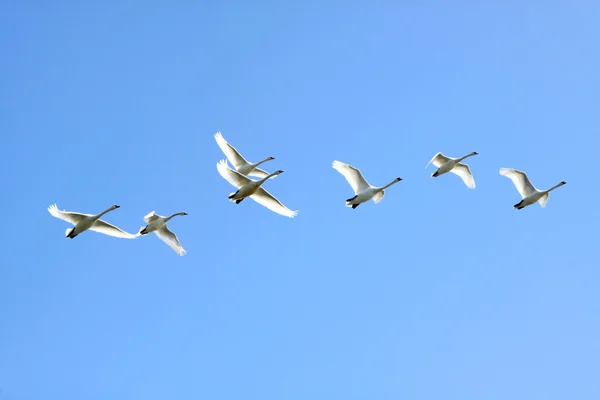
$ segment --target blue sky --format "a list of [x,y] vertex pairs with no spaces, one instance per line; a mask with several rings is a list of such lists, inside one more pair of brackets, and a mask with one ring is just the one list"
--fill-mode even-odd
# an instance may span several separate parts
[[[59,399],[371,399],[597,399],[600,352],[598,218],[595,156],[599,145],[600,78],[598,7],[597,2],[423,2],[139,2],[77,2],[7,1],[0,6],[0,130],[3,140],[0,174],[4,189],[0,204],[5,213],[0,274],[0,400]],[[233,188],[217,174],[215,165],[223,156],[212,137],[217,129],[251,161],[276,156],[264,169],[286,171],[265,187],[300,215],[291,221],[247,200],[238,206],[226,200]],[[115,203],[122,205],[105,219],[129,231],[137,231],[146,212],[189,212],[170,223],[189,254],[181,258],[153,235],[129,242],[88,231],[71,241],[63,236],[68,225],[45,211],[54,201],[62,209],[96,214]],[[381,204],[368,203],[354,210],[343,206],[352,189],[330,163],[335,159],[358,166],[373,185],[383,185],[399,175],[405,180],[390,188]],[[525,170],[538,188],[547,188],[565,179],[569,183],[553,192],[545,210],[536,205],[517,212],[511,207],[521,199],[511,182],[497,173],[500,166]],[[470,191],[452,174],[433,180],[424,166],[438,150],[452,157],[478,151],[469,162],[478,186]]]

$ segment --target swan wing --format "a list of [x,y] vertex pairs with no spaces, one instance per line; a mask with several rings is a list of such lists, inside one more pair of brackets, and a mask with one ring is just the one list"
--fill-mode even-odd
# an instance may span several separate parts
[[285,206],[276,198],[263,188],[259,187],[255,193],[250,196],[256,202],[272,211],[284,216],[291,218],[294,218],[298,213],[298,211],[293,211],[289,209]]
[[169,227],[165,225],[159,229],[155,231],[156,235],[165,243],[178,254],[183,257],[186,253],[186,252],[181,245],[177,237],[177,235],[167,228]]
[[546,193],[538,200],[538,202],[542,208],[545,208],[548,200],[549,199],[549,195],[550,194]]
[[220,160],[217,164],[217,169],[220,175],[232,185],[238,188],[240,188],[247,183],[251,182],[251,180],[238,172],[231,169],[227,164],[226,160]]
[[216,141],[218,145],[229,160],[236,169],[238,169],[249,162],[232,146],[223,138],[221,132],[217,132],[214,136]]
[[451,159],[445,156],[440,152],[438,152],[430,161],[425,167],[426,169],[429,165],[433,163],[433,165],[439,168],[440,167],[450,160]]
[[382,190],[378,192],[372,198],[375,203],[376,204],[377,204],[383,199],[385,194],[384,190]]
[[333,161],[332,167],[342,174],[346,179],[356,194],[358,194],[363,191],[371,187],[369,183],[365,179],[360,170],[348,164],[337,161]]
[[[259,168],[255,168],[255,169],[251,171],[248,175],[251,176],[256,177],[261,179],[264,178],[269,175],[267,172]],[[276,175],[271,178],[274,178],[278,175]]]
[[143,218],[145,222],[150,223],[153,221],[154,221],[159,218],[161,218],[154,212],[156,211],[152,211]]
[[458,163],[450,172],[454,173],[460,177],[468,188],[473,189],[476,187],[475,183],[474,178],[472,174],[468,165],[466,164]]
[[508,168],[500,168],[500,174],[509,178],[513,183],[523,199],[527,197],[538,190],[532,185],[525,172],[514,169]]
[[49,213],[55,217],[61,219],[74,225],[75,225],[87,217],[90,217],[91,215],[72,212],[62,211],[58,209],[56,204],[54,204],[48,207]]
[[110,236],[119,238],[132,239],[136,238],[140,235],[134,235],[124,231],[117,227],[102,220],[96,220],[93,225],[89,228],[90,230],[104,234]]

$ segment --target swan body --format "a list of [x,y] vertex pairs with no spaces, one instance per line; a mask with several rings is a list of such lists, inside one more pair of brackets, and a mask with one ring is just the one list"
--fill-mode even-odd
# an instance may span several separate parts
[[449,172],[452,172],[460,177],[468,188],[473,189],[475,188],[475,181],[468,165],[460,162],[464,159],[478,154],[477,152],[473,152],[462,157],[456,158],[447,157],[440,152],[438,152],[430,161],[427,165],[426,168],[432,163],[438,168],[431,176],[434,178]]
[[152,211],[144,217],[144,221],[148,223],[146,226],[141,228],[139,234],[144,235],[153,232],[165,243],[179,255],[184,256],[186,252],[180,243],[176,234],[171,231],[167,226],[167,222],[175,216],[184,215],[189,215],[185,212],[179,212],[166,217],[161,216]]
[[262,187],[264,182],[274,176],[284,172],[279,170],[265,176],[261,179],[256,181],[250,179],[246,176],[237,171],[232,170],[227,164],[226,160],[221,160],[217,165],[217,169],[220,175],[232,185],[238,189],[236,192],[229,195],[229,200],[238,204],[248,197],[272,211],[284,216],[292,218],[298,214],[298,211],[293,211],[284,206],[281,202]]
[[512,181],[522,198],[520,202],[514,205],[514,208],[518,210],[535,203],[539,203],[542,208],[544,209],[548,200],[550,191],[551,191],[567,183],[563,181],[549,189],[545,190],[539,190],[532,185],[525,172],[509,168],[500,168],[499,174],[508,177]]
[[333,161],[332,167],[342,174],[346,179],[352,188],[356,196],[346,200],[346,206],[351,207],[354,209],[362,203],[366,202],[372,199],[377,204],[382,200],[385,194],[385,189],[394,184],[402,180],[402,178],[397,178],[385,186],[379,187],[374,187],[367,182],[360,170],[348,164],[337,161]]
[[126,232],[117,227],[106,222],[100,219],[103,215],[120,207],[119,205],[114,205],[102,212],[95,215],[72,212],[62,211],[57,208],[56,203],[48,207],[49,213],[55,217],[61,219],[74,225],[74,227],[66,229],[66,237],[72,239],[81,233],[87,230],[91,230],[111,236],[121,238],[133,239],[138,236]]
[[252,163],[248,161],[232,146],[223,138],[221,132],[217,132],[214,136],[217,143],[227,158],[239,173],[244,175],[257,177],[259,178],[263,178],[270,174],[263,170],[257,167],[263,163],[274,159],[274,157],[268,157],[256,163]]

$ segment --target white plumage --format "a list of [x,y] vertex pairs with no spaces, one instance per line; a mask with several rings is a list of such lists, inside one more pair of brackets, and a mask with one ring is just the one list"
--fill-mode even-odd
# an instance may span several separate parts
[[226,141],[220,132],[217,132],[214,137],[218,145],[231,163],[240,174],[262,178],[263,178],[270,174],[263,170],[257,167],[263,163],[274,159],[274,157],[268,157],[263,160],[256,163],[252,163],[248,161],[231,145]]
[[252,180],[238,172],[231,169],[225,160],[221,160],[217,165],[217,169],[220,175],[232,185],[239,189],[238,191],[229,195],[229,200],[238,204],[248,196],[258,203],[272,211],[287,217],[294,218],[298,213],[298,211],[293,211],[286,207],[281,202],[262,187],[262,184],[268,179],[276,175],[283,173],[283,171],[279,170],[256,181]]
[[124,231],[121,229],[100,219],[99,218],[105,214],[120,207],[119,205],[113,205],[101,213],[95,215],[64,211],[58,210],[56,203],[48,207],[49,213],[55,217],[61,219],[74,225],[74,227],[66,229],[66,237],[73,239],[79,234],[89,229],[103,234],[119,238],[133,239],[137,237],[137,236]]
[[454,158],[448,157],[439,152],[430,160],[426,167],[426,168],[431,164],[439,168],[432,174],[433,179],[448,172],[452,172],[460,177],[468,188],[473,189],[475,188],[475,181],[468,165],[460,162],[464,159],[478,154],[476,151],[459,158]]
[[372,199],[377,204],[382,200],[385,194],[385,189],[394,184],[402,180],[402,178],[397,178],[388,184],[382,187],[374,187],[367,182],[360,170],[348,164],[336,160],[332,162],[332,167],[342,174],[353,189],[355,196],[346,200],[346,206],[351,207],[354,209],[360,204]]
[[525,172],[509,168],[501,168],[499,171],[500,175],[505,176],[511,180],[522,198],[521,202],[514,205],[514,208],[519,210],[534,203],[538,202],[542,208],[545,208],[549,197],[549,192],[567,183],[564,181],[547,190],[539,190],[533,186]]

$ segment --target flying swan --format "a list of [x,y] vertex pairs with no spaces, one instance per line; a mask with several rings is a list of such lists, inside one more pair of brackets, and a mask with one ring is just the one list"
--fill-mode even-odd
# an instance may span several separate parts
[[388,184],[382,187],[375,187],[370,185],[363,176],[360,170],[348,164],[343,163],[339,161],[333,161],[332,167],[342,174],[355,192],[355,196],[346,200],[346,206],[351,207],[354,209],[362,203],[366,202],[372,198],[376,205],[382,200],[385,194],[384,190],[394,184],[402,180],[402,178],[397,178]]
[[425,168],[426,168],[432,163],[439,169],[431,175],[434,178],[444,174],[448,172],[452,172],[460,177],[468,188],[473,189],[475,188],[475,182],[469,167],[467,164],[463,164],[460,162],[466,158],[479,154],[476,151],[459,158],[452,158],[445,156],[439,151],[430,161]]
[[509,168],[501,168],[499,171],[500,175],[506,176],[508,178],[512,181],[522,198],[520,202],[514,205],[515,209],[519,210],[534,203],[538,202],[543,209],[545,207],[549,197],[549,192],[567,183],[564,181],[547,190],[539,190],[532,185],[525,172]]
[[186,252],[181,245],[176,234],[167,228],[167,222],[175,216],[184,215],[189,215],[185,212],[178,212],[168,217],[164,217],[156,214],[154,210],[144,217],[144,221],[148,223],[146,226],[141,228],[139,234],[144,235],[153,232],[165,243],[179,255],[184,256]]
[[240,174],[263,178],[269,173],[257,167],[261,164],[274,159],[274,157],[269,157],[256,163],[250,163],[232,146],[223,138],[221,132],[217,132],[214,136],[218,145],[231,163]]
[[236,192],[229,195],[230,201],[238,204],[248,196],[258,203],[272,211],[284,216],[292,218],[298,214],[298,211],[292,211],[286,207],[277,199],[264,189],[261,186],[265,181],[273,176],[283,173],[283,171],[279,170],[267,175],[261,179],[256,181],[252,180],[238,172],[231,169],[225,160],[222,160],[217,163],[217,169],[220,175],[232,185],[239,189]]
[[89,229],[103,234],[119,238],[133,239],[138,236],[126,232],[117,227],[99,219],[101,217],[105,214],[120,207],[119,205],[114,205],[99,214],[95,215],[72,212],[62,211],[58,209],[56,203],[48,207],[49,213],[55,217],[75,225],[73,228],[68,228],[66,231],[66,237],[73,239],[79,234]]

